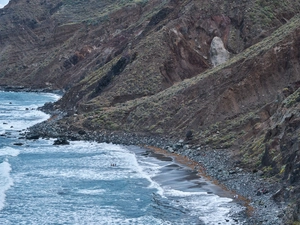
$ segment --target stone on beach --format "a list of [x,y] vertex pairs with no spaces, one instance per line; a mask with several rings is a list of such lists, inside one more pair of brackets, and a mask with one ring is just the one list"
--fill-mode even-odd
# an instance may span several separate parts
[[69,141],[65,140],[67,139],[62,138],[58,138],[58,139],[54,141],[53,145],[69,145],[70,144]]

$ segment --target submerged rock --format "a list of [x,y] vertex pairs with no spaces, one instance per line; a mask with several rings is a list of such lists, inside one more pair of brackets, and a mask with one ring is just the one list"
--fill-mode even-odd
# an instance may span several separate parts
[[24,144],[19,142],[18,143],[14,143],[13,145],[18,146],[22,146]]

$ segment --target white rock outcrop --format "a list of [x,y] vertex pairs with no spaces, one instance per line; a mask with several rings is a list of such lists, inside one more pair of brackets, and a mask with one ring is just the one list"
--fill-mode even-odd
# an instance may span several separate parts
[[215,67],[225,62],[229,59],[230,55],[230,53],[225,49],[224,44],[221,38],[219,37],[214,37],[211,43],[210,50],[210,58],[211,62],[213,65]]

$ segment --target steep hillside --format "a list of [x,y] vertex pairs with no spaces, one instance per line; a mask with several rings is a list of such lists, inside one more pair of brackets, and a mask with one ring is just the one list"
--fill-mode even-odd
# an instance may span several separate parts
[[[291,202],[295,217],[286,220],[299,219],[300,206],[299,197],[300,172],[299,149],[300,125],[299,121],[300,83],[300,2],[291,0],[283,1],[252,0],[248,1],[194,0],[133,0],[129,1],[119,0],[104,1],[89,0],[85,1],[57,0],[11,0],[7,7],[0,9],[0,86],[21,86],[33,89],[43,88],[54,90],[58,89],[66,91],[60,102],[47,106],[52,110],[58,109],[65,112],[65,118],[50,121],[57,127],[65,132],[78,131],[104,131],[117,133],[126,132],[135,134],[154,135],[176,140],[188,137],[189,144],[200,146],[209,146],[215,149],[231,149],[232,157],[247,171],[261,171],[264,177],[273,182],[281,182],[284,188],[274,198],[278,201],[299,199]],[[210,48],[214,37],[220,37],[231,58],[221,65],[214,67],[211,61]]]
[[115,103],[114,106],[104,107],[99,97],[81,105],[81,114],[66,119],[71,126],[84,127],[90,130],[99,130],[103,129],[166,135],[170,137],[183,138],[188,130],[193,131],[193,142],[202,145],[209,145],[215,148],[230,148],[237,149],[242,156],[243,163],[254,169],[264,167],[272,175],[284,172],[279,168],[286,165],[280,153],[280,145],[278,141],[272,144],[272,157],[278,156],[274,162],[274,170],[270,171],[270,163],[263,163],[263,155],[267,145],[272,142],[271,137],[279,135],[279,131],[274,134],[269,134],[274,127],[282,125],[284,117],[293,117],[292,124],[298,113],[292,111],[297,108],[300,73],[300,66],[299,55],[300,43],[298,38],[300,33],[300,17],[296,16],[265,39],[249,48],[218,67],[211,69],[193,78],[182,81],[154,95],[120,103]]
[[294,1],[215,1],[213,5],[209,0],[200,1],[164,1],[148,0],[124,1],[120,0],[110,1],[79,1],[57,0],[53,1],[31,0],[11,0],[7,7],[0,10],[0,56],[0,85],[20,85],[35,88],[68,89],[81,80],[85,81],[80,84],[86,87],[79,96],[84,102],[100,94],[96,92],[91,96],[99,81],[121,57],[130,58],[131,62],[122,73],[118,80],[110,82],[111,91],[106,90],[106,96],[100,97],[101,101],[105,100],[109,104],[156,93],[186,78],[190,78],[210,68],[209,53],[210,42],[214,36],[220,36],[231,53],[236,54],[267,36],[275,29],[284,23],[299,11],[299,4]]

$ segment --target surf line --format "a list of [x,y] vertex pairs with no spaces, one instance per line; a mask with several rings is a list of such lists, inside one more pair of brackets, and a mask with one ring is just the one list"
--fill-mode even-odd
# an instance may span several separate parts
[[159,154],[163,155],[167,157],[171,157],[174,161],[178,163],[188,167],[192,170],[198,171],[197,172],[198,177],[203,177],[214,184],[220,187],[231,195],[231,198],[235,200],[241,204],[246,208],[246,213],[249,217],[253,214],[254,210],[254,209],[250,204],[250,200],[247,198],[241,195],[239,195],[235,192],[234,191],[229,189],[224,185],[217,180],[206,174],[206,168],[198,162],[195,161],[183,155],[178,154],[176,153],[172,153],[164,149],[152,146],[146,145],[142,147],[146,149],[147,149],[157,154]]

